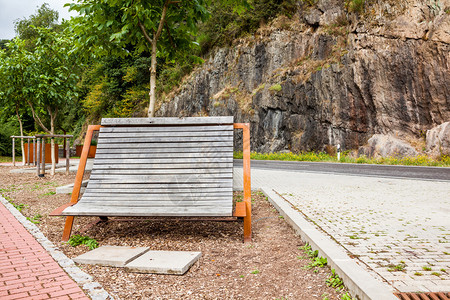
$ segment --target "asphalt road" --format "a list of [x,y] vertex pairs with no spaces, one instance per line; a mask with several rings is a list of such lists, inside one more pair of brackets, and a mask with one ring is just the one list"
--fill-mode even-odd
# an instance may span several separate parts
[[[314,162],[302,162],[280,161],[251,160],[251,168],[260,169],[281,170],[307,172],[341,174],[357,176],[388,177],[386,178],[401,178],[438,181],[450,181],[450,168],[438,167],[399,166],[383,165],[356,164],[338,163]],[[234,166],[242,166],[242,160],[234,160]]]

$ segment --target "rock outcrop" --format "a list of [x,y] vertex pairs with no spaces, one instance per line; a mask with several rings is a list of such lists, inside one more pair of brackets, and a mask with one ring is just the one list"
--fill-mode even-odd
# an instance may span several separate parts
[[291,19],[280,17],[269,25],[260,29],[253,37],[236,41],[232,47],[215,50],[201,67],[194,71],[178,90],[168,96],[157,112],[157,116],[233,115],[238,122],[252,122],[252,150],[262,152],[283,151],[322,150],[328,145],[340,144],[343,149],[357,149],[368,141],[374,134],[393,135],[403,138],[419,139],[428,130],[450,120],[450,1],[421,1],[417,0],[389,1],[371,1],[376,3],[367,7],[364,14],[349,13],[339,0],[320,0],[315,7],[300,7],[297,15]]
[[446,122],[438,126],[427,131],[426,136],[426,152],[430,155],[437,158],[443,156],[443,155],[450,156],[450,122]]
[[399,157],[397,158],[417,156],[418,152],[409,144],[391,135],[374,134],[368,141],[367,145],[360,147],[358,151],[358,155],[364,155],[371,158],[388,157]]

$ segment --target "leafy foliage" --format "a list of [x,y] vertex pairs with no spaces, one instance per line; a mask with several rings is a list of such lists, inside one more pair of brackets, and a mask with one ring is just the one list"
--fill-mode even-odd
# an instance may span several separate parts
[[74,247],[78,246],[79,245],[85,245],[91,250],[98,248],[98,243],[96,240],[89,237],[88,236],[74,235],[69,239],[68,244]]
[[56,31],[60,29],[60,25],[57,23],[59,15],[57,11],[50,8],[48,3],[44,3],[36,12],[36,14],[32,15],[28,18],[24,18],[20,20],[16,20],[14,23],[15,27],[15,31],[18,37],[22,40],[26,41],[26,45],[29,50],[34,48],[34,44],[39,35],[36,28],[44,28]]
[[326,281],[327,286],[335,288],[337,290],[339,290],[343,288],[343,282],[342,280],[336,272],[335,269],[331,269],[331,273],[328,277]]

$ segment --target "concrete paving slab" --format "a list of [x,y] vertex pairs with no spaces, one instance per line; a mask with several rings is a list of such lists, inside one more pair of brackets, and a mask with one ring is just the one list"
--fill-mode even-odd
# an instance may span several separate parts
[[[73,190],[74,184],[73,182],[72,184],[70,184],[62,186],[56,188],[56,193],[59,194],[71,194]],[[80,194],[83,194],[86,188],[88,181],[89,180],[83,180],[82,183],[80,191]]]
[[103,246],[83,254],[73,259],[76,262],[82,264],[87,264],[107,266],[118,267],[124,267],[128,263],[142,255],[148,251],[150,247],[137,247],[115,246]]
[[136,259],[126,265],[125,268],[130,271],[134,271],[144,273],[169,274],[174,275],[183,275],[201,256],[201,252],[175,251],[148,251],[148,252]]

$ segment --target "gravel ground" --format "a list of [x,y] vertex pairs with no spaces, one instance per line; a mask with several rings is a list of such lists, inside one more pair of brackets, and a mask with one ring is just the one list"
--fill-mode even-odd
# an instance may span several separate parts
[[[310,269],[305,268],[311,261],[300,248],[305,245],[294,232],[278,214],[262,194],[253,193],[253,239],[251,243],[243,243],[242,222],[191,221],[180,219],[162,220],[133,218],[133,220],[119,222],[113,218],[108,222],[89,227],[97,218],[76,218],[73,233],[86,235],[97,240],[100,245],[147,246],[154,250],[173,250],[202,251],[202,258],[183,276],[130,273],[118,268],[114,268],[84,265],[80,266],[84,271],[90,274],[116,299],[322,299],[326,296],[330,299],[339,299],[344,291],[338,292],[326,285],[326,280],[330,273],[329,267]],[[65,218],[47,216],[52,210],[70,201],[70,195],[54,194],[56,187],[74,182],[75,175],[57,174],[53,177],[39,178],[33,174],[10,174],[11,167],[1,166],[0,191],[5,198],[17,205],[24,205],[22,212],[25,216],[37,221],[42,232],[69,257],[73,258],[89,250],[84,246],[73,247],[60,241]],[[242,197],[241,193],[236,193],[235,197]]]

